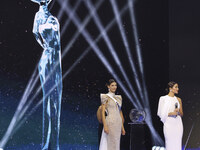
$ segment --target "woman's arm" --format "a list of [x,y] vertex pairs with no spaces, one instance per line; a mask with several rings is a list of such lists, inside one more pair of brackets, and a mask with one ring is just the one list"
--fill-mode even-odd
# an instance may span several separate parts
[[179,112],[176,111],[168,113],[168,116],[177,116],[179,114],[177,113]]
[[180,106],[179,110],[178,108],[173,111],[175,112],[172,112],[168,113],[168,116],[177,116],[178,115],[183,116],[182,102],[180,98],[177,97],[177,98],[179,102]]
[[126,131],[125,133],[124,124],[124,120],[123,113],[124,112],[120,111],[120,115],[122,119],[122,135],[125,135]]
[[104,128],[105,133],[109,134],[107,133],[109,133],[107,123],[106,125],[105,114],[105,104],[102,104],[102,115],[101,113],[102,117],[102,121]]
[[179,97],[178,100],[180,104],[180,106],[179,110],[180,116],[183,116],[183,110],[182,105],[182,101]]
[[120,115],[122,119],[122,124],[124,124],[124,120],[123,113],[124,112],[120,111]]

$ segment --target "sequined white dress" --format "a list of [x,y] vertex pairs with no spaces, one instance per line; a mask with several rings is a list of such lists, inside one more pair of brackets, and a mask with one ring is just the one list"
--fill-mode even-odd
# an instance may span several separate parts
[[[104,104],[106,104],[106,108],[107,114],[106,121],[107,127],[108,125],[109,134],[106,134],[103,129],[102,131],[102,133],[99,150],[120,150],[120,142],[122,123],[122,118],[121,118],[119,109],[115,101],[111,99],[108,95],[104,94],[102,94],[100,95],[101,99],[101,103]],[[110,91],[108,94],[116,99],[119,104],[122,105],[122,99],[120,95],[115,95],[114,93],[110,93]],[[106,103],[107,101],[107,105]]]

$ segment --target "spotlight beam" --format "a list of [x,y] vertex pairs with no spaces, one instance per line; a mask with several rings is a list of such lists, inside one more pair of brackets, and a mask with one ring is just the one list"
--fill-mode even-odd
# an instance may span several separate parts
[[[5,134],[0,143],[0,147],[4,147],[8,140],[11,134],[11,131],[12,133],[14,127],[21,117],[22,117],[27,110],[28,108],[27,106],[29,106],[32,102],[31,101],[28,103],[29,105],[26,106],[25,109],[23,110],[21,115],[19,115],[20,110],[21,112],[22,107],[25,103],[28,97],[26,96],[26,99],[24,96],[20,102],[21,103],[17,106],[19,106],[17,110],[17,111],[13,117],[9,126]],[[31,89],[30,92],[28,89],[30,88],[26,88],[26,92],[24,93],[27,93],[28,90],[30,95],[30,93]],[[36,71],[38,69],[35,69],[35,73]],[[35,80],[35,84],[36,82],[38,80]],[[18,118],[18,114],[20,117],[20,118]],[[88,21],[89,23],[89,19],[88,17]],[[30,81],[29,85],[30,87],[30,83],[31,83]],[[50,5],[53,6],[53,5],[54,4]],[[42,87],[38,88],[41,89],[41,88]],[[100,4],[102,3],[97,3]],[[34,98],[36,97],[35,95]],[[34,87],[33,85],[32,87]],[[28,94],[24,94],[26,95]]]
[[[13,120],[14,121],[12,121],[10,126],[14,127],[12,128],[10,127],[7,132],[6,136],[5,136],[2,138],[0,146],[3,147],[4,147],[7,142],[12,135],[18,130],[27,119],[40,105],[41,103],[42,105],[43,99],[41,99],[26,117],[16,125],[18,119],[19,121],[24,115],[24,114],[30,106],[38,94],[38,93],[36,94],[31,98],[29,102],[25,107],[19,116],[19,118],[15,119],[15,116]],[[67,76],[80,61],[81,60],[87,55],[90,50],[89,48],[88,50],[84,51],[84,52],[76,61],[65,73],[62,79],[63,81],[66,76],[67,78]],[[53,91],[56,86],[55,83],[54,85],[47,94],[45,98]],[[37,89],[41,90],[41,86]],[[15,126],[15,130],[14,128]]]
[[142,82],[144,93],[143,99],[145,100],[144,104],[148,104],[149,105],[148,95],[147,92],[145,82],[144,71],[143,66],[143,62],[142,58],[141,49],[138,39],[139,39],[136,21],[135,17],[133,4],[133,0],[129,0],[129,15],[130,13],[131,20],[133,31],[134,38],[136,46],[136,49],[138,61],[139,66],[141,75],[142,77]]
[[[105,31],[106,32],[113,26],[116,20],[114,19],[106,26]],[[84,56],[86,56],[85,52],[87,52],[88,53],[91,49],[90,45],[85,51],[84,49],[84,54],[81,55],[78,60],[81,61],[79,60],[83,59]],[[124,7],[123,8],[120,12],[120,15],[123,15],[126,11],[128,7],[127,5]],[[96,39],[94,42],[95,42],[95,44],[102,38],[102,34],[104,33],[101,33]],[[30,101],[34,100],[34,98],[39,94],[36,93],[32,98]],[[70,73],[69,70],[67,71],[65,72],[64,76],[65,76]],[[37,90],[38,93],[41,89],[41,85]],[[70,70],[75,69],[73,68],[76,66],[73,65],[71,66],[74,66],[74,67],[69,68],[71,69]],[[77,64],[78,62],[79,61],[74,62]],[[28,105],[30,105],[29,103]]]
[[[109,31],[114,24],[116,20],[114,19],[106,26],[105,31],[105,32]],[[41,85],[37,90],[36,94],[34,95],[30,101],[34,100],[39,93],[40,89],[41,91]],[[120,12],[120,15],[123,15],[126,11],[128,7],[127,5],[124,7],[123,8]],[[96,38],[95,43],[96,44],[102,37],[102,33]],[[85,50],[83,51],[87,51],[86,52],[91,50],[91,46],[90,46]],[[87,55],[85,54],[83,55],[78,59],[80,59],[81,58],[82,60],[83,56]],[[64,52],[62,55],[62,59],[65,55],[65,54]],[[65,75],[67,73],[66,71]],[[69,49],[64,49],[67,50]],[[74,41],[73,39],[72,41]],[[28,105],[30,105],[29,103]],[[48,77],[47,78],[48,80]]]
[[[21,118],[28,108],[28,105],[29,107],[31,103],[30,102],[34,99],[35,99],[37,95],[38,95],[40,90],[41,90],[41,86],[36,90],[36,94],[32,97],[30,101],[21,113],[19,118]],[[115,19],[113,19],[109,24],[108,26],[107,24],[106,31],[107,31],[114,25],[115,21]],[[124,7],[120,13],[120,15],[124,14],[128,7],[126,7],[128,6]],[[102,35],[102,34],[98,36],[95,42],[95,43],[99,41],[101,39]],[[87,20],[85,23],[86,25],[87,23],[89,20],[90,19],[85,19]],[[62,57],[64,57],[66,53],[64,53],[63,52]],[[99,3],[98,2],[97,7],[99,7]],[[90,49],[91,50],[89,46],[87,49]],[[37,76],[37,80],[39,77],[40,76]],[[74,43],[72,42],[71,42],[72,44]],[[81,32],[76,32],[79,33]],[[74,41],[76,40],[71,40]],[[68,48],[67,51],[69,48],[68,46]],[[29,91],[28,88],[27,90]]]
[[[82,30],[79,29],[75,34],[72,39],[69,43],[64,49],[62,55],[62,60],[63,58],[66,54],[67,54],[69,50],[76,40],[81,33]],[[108,32],[115,23],[116,22],[116,18],[115,18],[106,26],[105,31],[106,32]],[[87,16],[82,25],[82,29],[84,29],[86,25],[87,25],[90,20],[92,15],[90,14],[91,15]],[[120,14],[120,16],[124,15],[124,14],[127,10],[128,9],[128,5],[125,5],[120,12],[119,16]],[[98,9],[101,4],[101,1],[98,1],[100,2],[95,5],[96,10]],[[102,33],[97,37],[96,41],[98,42],[102,36]],[[91,47],[90,45],[89,47]]]
[[50,11],[52,9],[55,3],[55,0],[51,3],[51,5],[49,9]]
[[117,20],[117,24],[119,28],[120,32],[125,48],[128,58],[129,61],[133,72],[133,74],[135,78],[136,84],[140,92],[139,92],[141,95],[141,99],[142,97],[142,91],[138,76],[135,65],[132,59],[132,54],[131,54],[129,45],[127,41],[128,41],[125,34],[124,28],[122,27],[122,23],[119,13],[118,13],[119,11],[115,0],[110,0],[113,10],[114,13]]
[[194,127],[195,123],[196,122],[193,123],[188,136],[185,144],[184,150],[186,150],[187,145],[189,140]]
[[144,74],[143,63],[141,51],[141,49],[138,39],[139,41],[139,39],[136,21],[135,17],[133,4],[133,0],[129,0],[128,2],[129,6],[129,12],[131,19],[132,26],[133,30],[133,34],[136,46],[136,51],[139,65],[140,71],[142,78],[142,85],[144,93],[143,97],[143,103],[145,107],[145,111],[147,115],[146,122],[149,127],[152,134],[151,134],[155,144],[157,140],[160,144],[162,144],[164,143],[159,134],[158,134],[153,126],[152,121],[150,108],[148,95]]
[[[91,49],[88,49],[84,51],[84,52],[75,62],[65,73],[63,76],[62,80],[64,80],[64,79],[75,67],[88,53],[90,50]],[[21,119],[24,115],[27,110],[30,106],[35,98],[36,98],[39,93],[41,89],[41,86],[39,86],[39,88],[37,90],[36,94],[31,98],[29,102],[25,107],[23,111],[21,113],[19,118]]]
[[[35,80],[34,78],[34,82],[32,84],[32,79],[33,81],[32,77],[28,84],[30,86],[26,87],[26,88],[22,98],[20,101],[20,102],[14,116],[12,117],[16,117],[19,113],[23,107],[27,100],[29,95],[30,95],[30,94],[32,90],[35,86],[35,85],[37,82],[39,78],[38,74]],[[78,1],[80,2],[77,2],[74,10],[72,11],[73,13],[71,13],[68,20],[66,21],[69,22],[70,20],[70,19],[72,16],[75,11],[75,10],[78,6],[80,4],[81,0]],[[37,72],[37,67],[36,67],[32,76],[36,74],[35,73]],[[55,1],[51,4],[51,8],[50,9],[52,8],[55,2]],[[36,91],[38,92],[41,88],[41,87]],[[23,112],[22,110],[22,113],[19,115],[22,116]],[[19,120],[21,118],[20,116]],[[12,124],[14,125],[13,122]],[[35,96],[34,97],[35,99]]]
[[[61,8],[58,13],[57,18],[59,21],[63,15],[64,10],[63,10],[66,4],[65,2],[64,5],[61,5]],[[66,0],[67,2],[69,1],[67,0]],[[77,1],[77,3],[78,3],[78,2]]]
[[142,106],[139,101],[139,97],[138,99],[137,95],[133,89],[132,84],[131,86],[130,81],[127,75],[126,74],[125,70],[124,70],[120,60],[115,50],[114,49],[114,48],[111,41],[110,40],[110,39],[107,34],[107,32],[105,32],[105,30],[96,12],[95,10],[94,12],[94,6],[92,5],[90,0],[88,0],[83,2],[87,3],[86,4],[88,8],[92,13],[93,10],[94,14],[93,12],[93,18],[98,28],[102,34],[103,38],[107,45],[111,54],[112,54],[114,59],[120,70],[128,85],[135,99],[140,107],[142,108]]
[[[78,8],[81,3],[82,0],[79,0],[75,5],[73,10],[69,15],[67,21],[65,21],[65,25],[64,23],[62,30],[61,31],[61,37],[62,37],[66,30],[71,20],[71,19],[73,16],[75,12]],[[64,7],[66,5],[66,1],[63,5]],[[64,10],[63,9],[63,11],[64,11]],[[63,13],[63,12],[62,11],[62,13]],[[58,18],[58,20],[59,20],[59,19]]]
[[[114,18],[106,27],[105,31],[108,32],[110,29],[115,23],[116,19]],[[12,133],[10,131],[10,135],[6,134],[9,135],[6,137],[4,136],[1,141],[1,143],[3,142],[4,144],[4,146],[7,142],[9,138],[7,139],[8,136],[10,137]],[[126,11],[127,11],[128,5],[127,5],[125,6],[124,6],[120,12],[120,17],[122,14],[123,16]],[[96,44],[101,38],[102,36],[102,32],[97,38],[95,41]],[[34,107],[35,109],[39,107],[39,106],[42,102],[41,100],[39,104],[37,104],[37,107]],[[91,50],[91,46],[89,46],[85,51],[89,50],[87,51]],[[33,108],[31,112],[34,112]],[[39,77],[40,76],[37,76],[37,80]],[[42,88],[37,88],[39,89],[37,91],[40,89]],[[29,113],[30,115],[33,113]],[[62,55],[63,57],[65,56],[63,55]],[[13,132],[13,127],[12,130]],[[1,146],[2,144],[0,144]]]
[[[79,35],[79,34],[81,31],[77,32],[76,32],[75,36],[74,36],[68,45],[64,50],[62,54],[62,58],[66,55],[72,45],[75,41]],[[82,27],[83,28],[87,25],[91,18],[91,15],[86,18]],[[40,90],[41,90],[41,85],[37,90],[36,94],[34,95],[32,99],[33,99],[38,95]],[[96,5],[97,10],[101,5],[103,1],[99,1]],[[75,11],[75,9],[72,11],[71,12],[69,16],[69,20],[68,18],[69,21],[71,17],[72,18]],[[57,65],[59,65],[59,62],[56,62],[55,66],[52,72],[54,71]],[[51,75],[53,73],[51,73],[47,76],[46,81],[47,81]],[[79,2],[78,1],[76,5],[78,8],[79,3],[80,2],[82,1],[80,0],[79,1]],[[63,5],[66,6],[66,3]]]
[[36,67],[26,87],[25,92],[24,92],[22,97],[15,112],[7,129],[7,130],[2,139],[0,142],[0,147],[4,147],[8,140],[8,136],[12,131],[16,124],[18,120],[18,117],[20,112],[23,108],[26,102],[27,98],[30,94],[31,93],[30,90],[32,90],[35,85],[36,81],[35,83],[34,79],[36,72]]
[[[65,72],[63,76],[62,81],[69,75],[69,73],[73,72],[72,71],[84,57],[89,53],[91,49],[89,48],[87,49],[86,49],[80,57],[74,62],[72,66],[70,66],[70,68]],[[35,107],[31,109],[31,110],[26,117],[22,119],[22,120],[17,126],[14,130],[13,133],[15,133],[22,125],[28,118],[29,117],[35,112],[38,107],[42,104],[43,100],[44,99],[40,99],[40,100],[36,105]],[[49,94],[48,92],[45,98],[48,97],[48,96],[56,86],[54,84],[53,88],[51,88]],[[33,102],[33,99],[30,100],[31,102],[29,105]]]
[[[64,50],[62,54],[62,59],[64,57],[69,50],[71,46],[75,41],[79,35],[79,34],[81,31],[81,29],[78,33],[77,31],[76,34],[75,34],[70,42]],[[85,27],[90,20],[91,18],[91,13],[90,16],[86,18],[82,27],[82,29]],[[59,65],[59,62],[56,62],[55,66],[53,70],[47,77],[45,82],[46,84],[46,80],[47,82],[49,78],[54,71],[57,65]],[[36,94],[33,96],[31,100],[35,98],[39,93],[40,89],[41,91],[41,85],[37,90]],[[96,5],[97,9],[99,8],[103,1],[99,1]],[[63,5],[66,6],[66,3]],[[71,17],[73,17],[72,15]]]
[[[67,45],[64,49],[63,53],[62,54],[62,58],[67,54],[71,47],[78,37],[82,31],[86,26],[89,22],[92,16],[92,13],[94,12],[90,12],[90,16],[89,14],[84,20],[80,28],[78,28],[78,30],[74,35],[72,38],[72,39]],[[100,7],[103,2],[103,0],[99,0],[95,6],[96,10],[97,9]],[[59,0],[59,4],[62,5],[64,4],[60,1],[62,0]],[[71,18],[71,20],[74,16],[74,12]],[[69,4],[64,5],[66,6]]]
[[162,139],[155,129],[152,123],[151,113],[150,108],[149,106],[145,106],[144,110],[146,113],[146,117],[145,121],[148,126],[150,130],[151,134],[154,144],[160,143],[159,144],[163,145],[164,143]]
[[141,49],[139,42],[139,39],[137,27],[135,16],[133,4],[133,0],[129,0],[129,12],[132,25],[134,38],[135,39],[136,49],[138,61],[141,74],[144,74],[143,67],[143,62],[142,58]]
[[[114,77],[118,82],[122,88],[122,89],[129,98],[135,107],[138,108],[138,105],[133,101],[131,96],[129,92],[128,94],[126,87],[123,84],[123,83],[117,75],[105,57],[98,47],[93,41],[89,34],[86,30],[82,30],[82,34],[85,38],[85,39],[89,44],[102,62],[108,70]],[[75,14],[73,18],[72,16],[72,20],[77,27],[78,29],[82,29],[81,23],[80,22],[77,16]],[[66,5],[65,11],[68,15],[71,11],[71,8],[70,8],[67,6]],[[58,1],[60,4],[61,6],[61,0],[58,0]]]
[[[21,109],[25,103],[28,97],[27,98],[27,93],[26,95],[25,93],[26,97],[23,96],[22,100],[20,102],[19,107],[21,107],[17,109],[18,113],[14,116],[17,116],[21,110]],[[27,106],[29,106],[30,100],[28,104],[29,105],[27,105],[20,115],[20,119],[24,113],[25,113],[28,108]],[[31,100],[35,98],[39,93],[40,89],[41,91],[41,85],[37,90],[36,94],[35,94]],[[87,24],[90,20],[91,17],[87,17],[85,23],[86,26]],[[33,83],[31,90],[28,88],[26,88],[26,91],[32,91],[33,86],[34,87],[33,85],[36,85],[34,84]],[[100,7],[101,3],[102,5],[102,0],[101,2],[97,3],[97,8]],[[64,55],[69,51],[64,50],[64,52],[62,56],[63,58],[64,56]],[[37,76],[37,78],[34,83],[36,83],[39,78],[39,76]],[[76,38],[72,38],[75,39],[71,41],[75,41],[78,36],[77,34]],[[72,18],[73,14],[73,13],[70,13]],[[58,62],[56,62],[56,67],[58,64]],[[72,44],[71,43],[69,47],[71,47]],[[38,69],[35,69],[35,73],[36,71]],[[46,78],[49,78],[50,74],[49,76]],[[70,20],[69,18],[68,20]],[[30,95],[30,92],[29,93]]]
[[[29,101],[28,105],[26,105],[25,109],[21,112],[19,118],[21,118],[28,108],[31,103],[30,102],[34,99],[36,99],[34,98],[38,95],[40,90],[41,90],[41,85],[37,90],[36,94],[31,98],[31,101]],[[73,14],[80,4],[80,2],[83,0],[79,0],[76,4],[74,9],[73,10],[70,14],[68,20],[66,21],[68,24],[70,20],[73,15]],[[65,2],[63,6],[62,4],[62,11],[60,11],[58,16],[60,17],[61,13],[62,12],[63,12],[64,7],[66,4]],[[47,77],[47,81],[48,79],[50,75]],[[37,80],[39,77],[38,75]]]

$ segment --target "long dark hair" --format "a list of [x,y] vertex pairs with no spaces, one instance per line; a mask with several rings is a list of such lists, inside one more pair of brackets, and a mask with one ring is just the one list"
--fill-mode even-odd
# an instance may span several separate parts
[[166,90],[165,88],[166,93],[169,93],[169,88],[173,88],[174,85],[177,84],[176,82],[172,81],[171,80],[168,84]]
[[114,82],[118,83],[113,79],[109,79],[106,83],[106,86],[109,86]]

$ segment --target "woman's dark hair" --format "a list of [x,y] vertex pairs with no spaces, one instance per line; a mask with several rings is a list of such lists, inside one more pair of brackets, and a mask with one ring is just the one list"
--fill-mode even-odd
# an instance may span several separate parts
[[113,82],[117,82],[113,79],[109,79],[107,83],[106,82],[106,86],[108,86],[112,84]]
[[173,88],[174,85],[177,84],[176,82],[172,81],[171,80],[168,84],[167,88],[165,89],[167,94],[168,92],[169,94],[169,88]]

